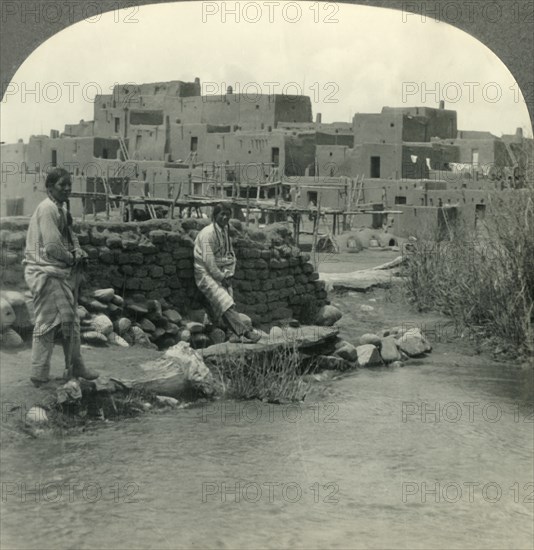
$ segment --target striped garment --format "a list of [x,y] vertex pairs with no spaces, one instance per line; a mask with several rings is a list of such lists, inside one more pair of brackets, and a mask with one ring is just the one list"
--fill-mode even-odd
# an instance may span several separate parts
[[217,320],[222,315],[235,304],[232,290],[224,275],[225,270],[233,276],[236,264],[236,259],[228,233],[228,228],[221,229],[214,223],[201,230],[195,239],[194,256],[194,264],[195,280],[198,288],[207,298]]
[[25,271],[25,279],[33,297],[35,316],[34,334],[44,335],[61,323],[63,334],[69,336],[74,324],[79,322],[76,306],[74,300],[70,270],[64,270],[48,266],[27,265]]
[[44,335],[61,323],[65,335],[72,330],[72,324],[78,322],[77,311],[73,293],[74,281],[71,267],[74,260],[73,252],[82,253],[76,237],[67,224],[67,217],[62,205],[48,197],[40,203],[31,218],[28,229],[24,264],[25,268],[25,279],[33,297],[36,321],[34,331],[38,335]]

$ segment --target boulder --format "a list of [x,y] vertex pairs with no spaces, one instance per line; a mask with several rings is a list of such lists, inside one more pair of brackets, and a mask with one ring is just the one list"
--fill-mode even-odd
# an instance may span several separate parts
[[140,316],[148,314],[148,309],[145,305],[138,303],[129,303],[131,304],[127,304],[126,309],[131,313],[135,315]]
[[90,300],[86,305],[87,309],[92,312],[97,313],[103,313],[107,312],[108,309],[107,304],[102,303],[98,300],[94,299],[95,300]]
[[222,343],[226,340],[226,336],[225,332],[221,329],[217,328],[215,328],[209,333],[209,337],[211,344],[218,344]]
[[401,351],[410,357],[416,357],[431,351],[432,347],[418,328],[414,328],[405,332],[401,337],[396,340],[396,342]]
[[147,334],[138,326],[132,326],[129,332],[131,335],[135,344],[141,345],[148,348],[157,349],[157,346],[151,343]]
[[131,320],[127,318],[123,317],[114,322],[114,326],[115,332],[122,336],[124,334],[131,328],[132,324]]
[[252,330],[253,326],[252,327],[252,322],[251,318],[247,315],[243,313],[239,313],[239,316],[243,324],[245,325],[248,330]]
[[111,302],[115,294],[114,289],[112,288],[106,288],[108,289],[103,289],[95,290],[93,293],[93,297],[100,301],[100,302],[107,303]]
[[26,302],[26,298],[23,293],[17,291],[9,290],[1,291],[1,297],[5,299],[13,308],[17,306],[23,306]]
[[203,324],[205,321],[206,317],[206,313],[204,309],[198,309],[194,310],[190,310],[188,316],[189,319],[198,323]]
[[185,328],[192,334],[196,334],[201,333],[204,331],[204,327],[202,323],[193,321],[190,321],[185,324]]
[[186,329],[182,329],[179,334],[179,337],[181,341],[185,342],[189,342],[191,339],[191,335],[190,331]]
[[129,347],[129,346],[128,342],[116,333],[112,331],[112,333],[108,335],[108,341],[112,344],[122,347]]
[[374,345],[370,344],[360,345],[361,346],[356,347],[358,364],[362,367],[366,367],[379,366],[383,365],[381,357],[378,350]]
[[88,344],[97,345],[107,344],[108,342],[107,337],[102,333],[98,331],[90,331],[86,332],[81,332],[81,341]]
[[371,344],[376,346],[379,347],[381,343],[381,338],[375,334],[371,333],[367,333],[360,336],[359,341],[360,345]]
[[166,334],[166,333],[165,329],[161,327],[157,327],[155,331],[152,333],[150,337],[152,341],[158,340],[160,338]]
[[180,327],[172,322],[168,322],[165,328],[165,332],[168,334],[173,335],[178,335],[180,332]]
[[399,351],[395,339],[391,336],[389,336],[380,340],[381,345],[380,348],[380,354],[382,358],[385,363],[389,363],[401,360],[401,355]]
[[202,333],[196,333],[191,335],[191,344],[194,349],[202,349],[208,347],[210,344],[210,340],[208,336]]
[[395,368],[403,367],[403,365],[402,361],[394,361],[388,366]]
[[23,340],[17,332],[13,328],[9,327],[0,332],[0,344],[2,348],[9,349],[17,348],[23,345]]
[[346,363],[344,359],[340,357],[331,355],[321,355],[313,357],[313,359],[317,365],[318,369],[323,370],[346,370]]
[[182,319],[181,315],[175,310],[173,309],[168,309],[164,311],[163,312],[163,316],[172,323],[179,323]]
[[107,336],[113,332],[113,324],[109,317],[103,314],[95,315],[92,321],[93,326],[94,324],[95,330]]
[[364,312],[370,312],[374,311],[374,307],[366,304],[364,304],[360,306],[360,310]]
[[357,350],[357,348],[348,342],[344,342],[339,348],[336,347],[335,355],[347,361],[352,363],[358,361],[359,356]]
[[115,317],[120,312],[122,311],[122,308],[119,306],[111,302],[108,305],[108,310],[109,314]]
[[114,294],[113,299],[112,297],[111,303],[112,303],[118,306],[123,306],[124,302],[124,300],[121,295]]
[[156,327],[149,319],[145,318],[139,322],[139,324],[141,329],[145,332],[155,333]]
[[342,317],[342,312],[336,307],[332,305],[325,305],[320,308],[316,316],[315,324],[321,326],[332,326],[336,322]]
[[89,315],[89,313],[85,307],[81,305],[78,305],[77,308],[78,318],[79,316],[80,321],[85,320]]
[[16,321],[16,316],[12,306],[4,297],[0,297],[0,330],[4,330],[12,325]]

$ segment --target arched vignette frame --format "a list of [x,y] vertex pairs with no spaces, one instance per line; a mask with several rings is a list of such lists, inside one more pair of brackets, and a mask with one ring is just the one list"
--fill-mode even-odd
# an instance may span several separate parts
[[[429,18],[437,19],[465,31],[491,49],[508,68],[519,85],[526,103],[531,123],[534,128],[534,2],[527,0],[376,0],[337,0],[337,3],[380,7],[399,10],[409,17],[425,15]],[[0,33],[0,80],[3,98],[7,86],[20,66],[40,44],[63,29],[82,20],[84,15],[68,9],[69,0],[64,1],[65,6],[57,20],[43,21],[39,17],[29,18],[25,21],[9,16],[9,12],[29,0],[3,0],[1,4]],[[164,3],[169,0],[94,0],[86,3],[88,16],[128,7]],[[47,5],[57,4],[57,0],[31,0],[37,9],[46,9]],[[183,2],[191,0],[174,0],[174,2]]]

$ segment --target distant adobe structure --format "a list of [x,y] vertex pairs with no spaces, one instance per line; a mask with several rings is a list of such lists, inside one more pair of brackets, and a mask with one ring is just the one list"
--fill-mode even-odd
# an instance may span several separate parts
[[[480,206],[482,194],[488,190],[521,186],[528,161],[523,152],[532,147],[532,141],[524,138],[520,129],[515,134],[498,137],[488,132],[458,130],[457,112],[440,103],[439,108],[421,107],[384,107],[380,113],[355,114],[352,121],[324,123],[319,112],[314,122],[310,97],[298,95],[237,94],[229,87],[223,95],[201,95],[201,84],[198,78],[193,82],[174,81],[142,84],[116,84],[112,94],[95,96],[93,120],[65,125],[64,131],[51,130],[50,135],[31,136],[28,143],[2,144],[2,215],[30,214],[43,197],[45,176],[50,166],[63,165],[72,173],[74,191],[103,191],[107,188],[118,194],[142,195],[148,192],[154,197],[175,198],[176,194],[214,196],[218,188],[229,194],[233,183],[252,184],[280,181],[287,187],[285,198],[289,197],[289,187],[299,185],[298,205],[316,204],[320,193],[323,206],[345,210],[351,197],[348,190],[357,178],[366,180],[359,202],[428,207],[461,202]],[[73,214],[81,215],[81,201],[73,200]],[[258,189],[257,196],[271,197],[274,191]],[[96,204],[95,209],[104,209],[103,204]]]

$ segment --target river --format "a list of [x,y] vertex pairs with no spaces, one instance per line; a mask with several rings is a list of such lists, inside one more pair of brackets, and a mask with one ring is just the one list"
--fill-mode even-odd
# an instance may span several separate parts
[[60,438],[16,439],[2,449],[2,548],[116,548],[163,549],[186,548],[455,548],[532,549],[534,540],[533,479],[534,421],[530,389],[519,367],[461,355],[449,345],[446,351],[395,369],[362,370],[316,385],[321,388],[300,405],[276,405],[254,402],[217,402],[93,426],[85,432]]

